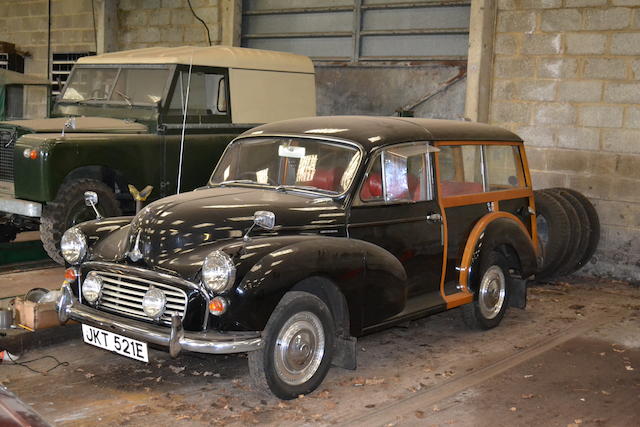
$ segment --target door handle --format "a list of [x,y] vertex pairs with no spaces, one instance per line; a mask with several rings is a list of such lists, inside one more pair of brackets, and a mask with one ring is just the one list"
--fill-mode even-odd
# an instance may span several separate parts
[[440,222],[442,221],[442,217],[441,214],[437,213],[427,214],[426,220],[429,222]]

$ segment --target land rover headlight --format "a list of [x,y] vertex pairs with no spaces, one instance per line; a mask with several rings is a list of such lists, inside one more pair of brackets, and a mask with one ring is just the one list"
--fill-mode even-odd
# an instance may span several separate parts
[[203,263],[202,272],[202,279],[205,286],[210,290],[218,293],[227,290],[235,281],[236,270],[231,257],[222,251],[216,250],[207,255]]
[[72,227],[63,234],[61,241],[61,252],[63,257],[68,263],[73,264],[79,263],[85,256],[87,249],[87,243],[85,235],[76,227]]
[[101,292],[103,284],[102,280],[95,271],[91,271],[93,272],[88,273],[82,285],[82,295],[89,303],[93,304],[99,299]]

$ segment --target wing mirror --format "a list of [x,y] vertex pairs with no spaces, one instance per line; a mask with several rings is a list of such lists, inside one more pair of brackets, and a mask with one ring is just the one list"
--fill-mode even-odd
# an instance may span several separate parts
[[269,230],[273,229],[275,226],[275,214],[270,211],[256,211],[254,214],[254,220],[253,224],[249,228],[243,237],[244,242],[251,240],[250,239],[249,235],[253,228],[257,226],[264,229]]
[[89,207],[92,207],[96,215],[96,219],[102,219],[102,217],[95,206],[98,204],[98,196],[96,192],[92,191],[87,191],[84,193],[84,197],[85,205]]
[[269,230],[273,229],[275,225],[275,214],[270,211],[256,211],[254,214],[254,224],[262,228]]

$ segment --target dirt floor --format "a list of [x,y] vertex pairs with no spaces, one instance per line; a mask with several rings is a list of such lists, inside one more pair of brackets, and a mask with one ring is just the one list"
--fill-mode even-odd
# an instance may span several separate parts
[[[307,424],[477,426],[546,425],[551,426],[640,426],[640,287],[626,283],[573,277],[570,281],[531,287],[527,310],[511,309],[499,327],[483,333],[466,329],[456,310],[412,322],[358,339],[358,369],[354,371],[333,368],[317,392],[286,402],[254,392],[249,378],[245,355],[203,357],[185,354],[174,360],[162,351],[150,350],[150,364],[134,361],[82,343],[81,337],[22,355],[20,362],[46,357],[27,364],[32,369],[51,372],[41,375],[22,366],[0,365],[0,380],[53,425],[237,425],[258,424],[291,425]],[[64,364],[56,367],[56,362],[51,356]]]

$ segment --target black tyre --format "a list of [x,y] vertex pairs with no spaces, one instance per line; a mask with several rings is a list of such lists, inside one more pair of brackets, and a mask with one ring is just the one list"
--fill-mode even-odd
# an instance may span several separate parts
[[554,197],[542,191],[534,191],[535,202],[537,233],[543,259],[542,265],[536,275],[536,280],[541,280],[552,276],[560,265],[567,252],[569,240],[570,226],[569,218],[561,203],[557,201]]
[[63,233],[69,228],[82,222],[95,219],[95,213],[92,208],[85,205],[84,198],[84,191],[93,191],[97,193],[99,200],[97,208],[102,216],[107,217],[121,215],[120,206],[112,189],[107,185],[97,180],[91,179],[81,179],[65,183],[59,188],[57,195],[53,202],[44,205],[40,221],[40,233],[44,248],[52,259],[61,264],[65,264],[60,251],[60,241]]
[[570,202],[565,198],[552,189],[544,189],[543,192],[555,198],[563,207],[569,219],[569,233],[567,250],[558,267],[554,274],[556,276],[565,276],[577,262],[580,255],[582,255],[577,252],[582,234],[582,224],[576,210]]
[[589,220],[589,234],[588,243],[584,253],[575,267],[576,271],[584,266],[588,262],[591,260],[598,246],[600,238],[600,223],[598,214],[595,208],[588,198],[581,193],[575,190],[567,188],[561,188],[561,190],[571,195],[577,199],[585,210]]
[[258,388],[266,392],[271,392],[279,398],[287,400],[310,393],[320,385],[329,370],[333,354],[335,329],[333,320],[329,309],[322,299],[306,292],[293,291],[286,293],[272,314],[263,333],[264,344],[262,348],[248,354],[250,375]]
[[564,198],[574,209],[580,225],[580,234],[575,252],[566,265],[558,270],[558,275],[570,274],[577,270],[579,262],[583,257],[586,252],[589,243],[590,233],[591,233],[589,217],[581,202],[573,195],[563,189],[556,188],[548,190]]
[[511,280],[507,260],[500,252],[492,251],[481,255],[478,276],[474,278],[472,286],[474,291],[474,302],[461,306],[463,322],[472,329],[489,329],[498,325],[506,313],[509,303]]

